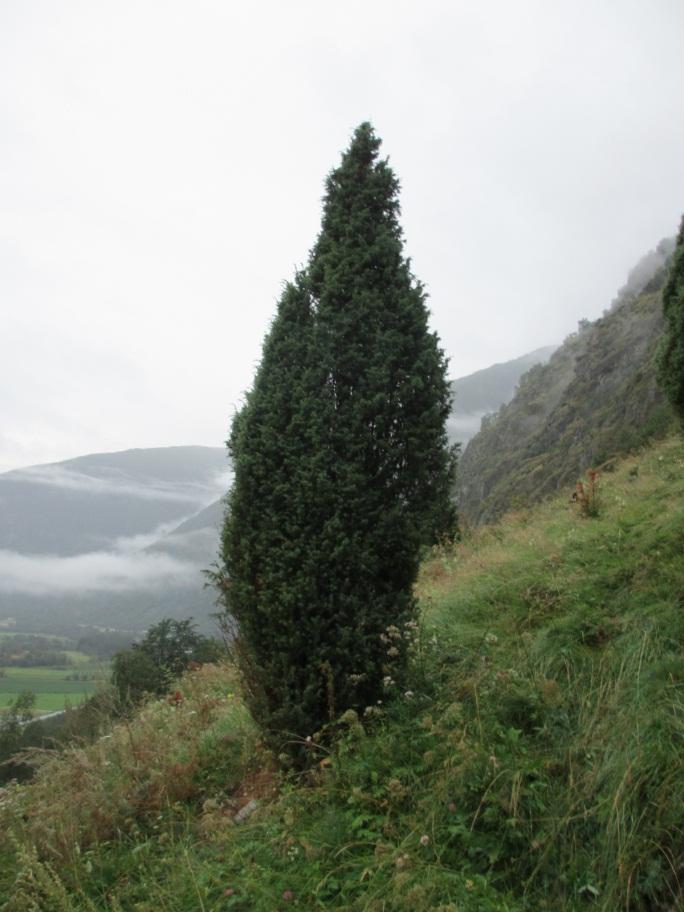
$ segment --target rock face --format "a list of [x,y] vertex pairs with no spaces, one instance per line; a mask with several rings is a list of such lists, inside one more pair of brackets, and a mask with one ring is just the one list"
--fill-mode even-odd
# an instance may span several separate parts
[[[666,431],[673,417],[656,385],[653,360],[663,326],[661,292],[666,274],[665,256],[648,255],[639,264],[638,278],[622,290],[607,313],[593,324],[583,320],[577,333],[570,336],[545,364],[534,367],[521,378],[515,397],[490,418],[485,418],[480,432],[469,442],[459,464],[458,494],[461,519],[471,525],[490,522],[509,509],[521,508],[575,482],[587,468],[600,465]],[[656,251],[669,251],[671,241],[662,241]]]

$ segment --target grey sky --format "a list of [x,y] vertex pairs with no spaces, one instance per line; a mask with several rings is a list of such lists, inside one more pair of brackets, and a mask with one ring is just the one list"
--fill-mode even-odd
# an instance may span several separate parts
[[282,283],[304,261],[318,231],[322,182],[359,121],[371,119],[402,182],[403,222],[415,272],[430,290],[433,319],[457,376],[559,340],[575,328],[578,318],[600,316],[638,257],[675,229],[684,206],[684,4],[679,0],[528,0],[491,2],[366,0],[233,3],[203,0],[1,0],[0,16],[0,470],[100,450],[172,444],[222,444],[235,406],[249,385]]

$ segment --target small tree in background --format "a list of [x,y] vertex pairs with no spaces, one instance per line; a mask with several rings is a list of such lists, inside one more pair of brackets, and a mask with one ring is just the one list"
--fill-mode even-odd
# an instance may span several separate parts
[[659,353],[657,365],[659,383],[680,418],[684,421],[684,215],[681,222],[675,250],[673,254],[668,280],[663,291],[663,308],[666,321],[666,329]]
[[112,661],[111,680],[120,700],[125,705],[131,703],[137,703],[147,695],[158,695],[165,692],[167,678],[162,668],[156,664],[147,654],[138,648],[133,648],[115,654]]
[[227,610],[238,624],[237,652],[254,716],[276,741],[298,742],[346,709],[362,710],[383,697],[383,677],[401,675],[415,610],[413,591],[421,546],[455,530],[455,516],[449,497],[456,460],[444,430],[451,405],[445,358],[427,324],[426,296],[403,255],[397,178],[378,154],[380,143],[369,124],[360,125],[340,165],[327,178],[322,228],[306,269],[284,292],[251,393],[235,420],[229,444],[235,473],[223,534],[223,564],[216,575]]
[[117,652],[112,660],[112,682],[121,700],[125,702],[138,702],[145,694],[160,695],[166,692],[173,681],[183,673],[191,662],[205,663],[217,661],[223,653],[221,644],[216,640],[196,632],[196,626],[191,619],[179,621],[167,618],[149,628],[144,638],[130,649]]

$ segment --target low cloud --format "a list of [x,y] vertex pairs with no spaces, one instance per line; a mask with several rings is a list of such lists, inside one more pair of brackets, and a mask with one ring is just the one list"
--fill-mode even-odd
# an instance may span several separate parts
[[107,477],[93,476],[67,468],[61,465],[48,465],[27,468],[13,471],[3,476],[3,481],[16,482],[27,482],[97,495],[126,495],[149,500],[168,500],[193,504],[205,504],[216,498],[217,492],[227,489],[223,486],[229,483],[230,473],[222,473],[210,484],[190,483],[165,483],[157,479],[150,479],[142,482],[125,475],[112,475]]
[[119,536],[112,541],[112,547],[117,554],[135,554],[153,546],[160,542],[172,533],[181,524],[192,517],[195,513],[190,514],[168,522],[160,524],[149,532],[136,534],[131,536]]
[[53,595],[80,594],[99,591],[120,592],[162,588],[172,584],[191,585],[201,578],[201,566],[163,553],[119,553],[97,552],[68,557],[20,554],[12,551],[0,550],[0,592],[36,595]]

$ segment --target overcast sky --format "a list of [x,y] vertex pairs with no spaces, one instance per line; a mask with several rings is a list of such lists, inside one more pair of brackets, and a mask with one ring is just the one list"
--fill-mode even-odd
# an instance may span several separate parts
[[675,230],[684,206],[684,3],[680,0],[528,0],[488,2],[466,0],[296,0],[238,4],[224,0],[0,0],[0,470],[103,450],[190,443],[222,445],[235,407],[249,386],[282,283],[306,257],[318,231],[323,180],[359,122],[371,119],[400,178],[407,253],[431,296],[432,323],[448,353],[454,378],[564,338],[582,317],[599,317],[639,256]]

